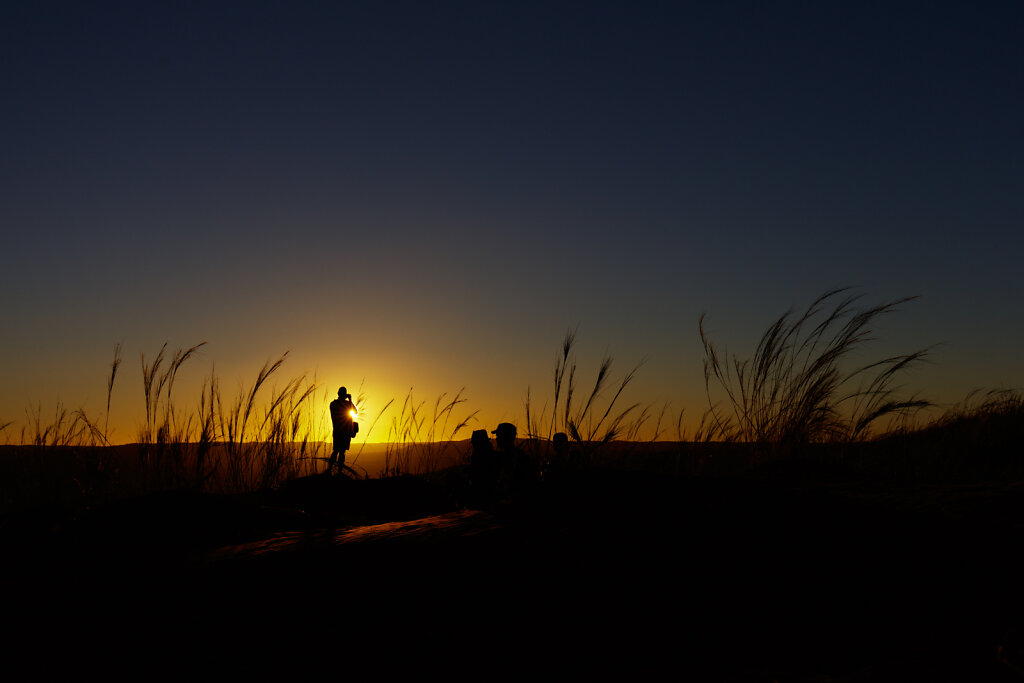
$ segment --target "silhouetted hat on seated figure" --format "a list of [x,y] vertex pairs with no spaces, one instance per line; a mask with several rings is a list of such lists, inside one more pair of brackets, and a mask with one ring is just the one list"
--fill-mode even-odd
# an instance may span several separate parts
[[490,432],[498,437],[507,436],[515,437],[517,434],[517,429],[512,423],[503,422],[498,425],[496,429]]

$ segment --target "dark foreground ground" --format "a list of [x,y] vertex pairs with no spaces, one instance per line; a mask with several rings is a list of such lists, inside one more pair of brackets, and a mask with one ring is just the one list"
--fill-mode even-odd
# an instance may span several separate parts
[[1024,528],[1024,486],[1017,484],[928,485],[881,482],[796,467],[732,477],[679,477],[635,471],[593,470],[514,507],[480,510],[457,506],[447,485],[410,478],[357,481],[310,476],[258,495],[232,496],[168,493],[120,501],[62,520],[16,519],[3,530],[9,594],[4,618],[15,632],[4,641],[7,654],[30,663],[37,679],[58,668],[107,679],[215,673],[261,678],[309,674],[345,677],[359,670],[384,679],[397,674],[465,679],[519,676],[697,680],[804,681],[1021,680],[1024,676],[1024,584],[1019,554]]

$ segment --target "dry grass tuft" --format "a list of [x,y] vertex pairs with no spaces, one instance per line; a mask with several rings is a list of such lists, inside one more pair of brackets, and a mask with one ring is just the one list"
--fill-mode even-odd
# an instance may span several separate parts
[[[871,326],[879,317],[914,299],[910,297],[866,308],[856,306],[861,296],[849,294],[846,288],[833,290],[819,296],[799,317],[788,311],[764,332],[751,361],[720,353],[705,331],[703,315],[698,326],[704,347],[705,386],[710,407],[711,431],[726,439],[754,443],[801,443],[839,440],[850,441],[864,438],[877,420],[926,407],[930,403],[914,397],[900,398],[894,380],[926,357],[927,349],[890,357],[846,369],[848,359],[871,339]],[[724,399],[716,399],[714,388],[724,393]]]
[[[668,403],[655,413],[655,406],[635,403],[624,406],[619,403],[645,361],[640,361],[616,382],[612,381],[613,357],[605,356],[599,365],[593,385],[583,401],[578,394],[577,364],[574,352],[578,330],[570,329],[563,338],[553,375],[553,398],[550,408],[546,402],[538,411],[534,407],[532,390],[529,386],[524,404],[528,444],[535,457],[543,461],[550,455],[550,440],[555,432],[564,432],[575,442],[583,457],[590,458],[605,444],[615,441],[637,441],[645,429],[651,428],[647,440],[654,441],[661,437],[665,430],[663,426],[670,409]],[[681,411],[677,423],[681,428],[682,418]]]
[[388,444],[382,476],[387,477],[411,474],[432,475],[445,464],[445,458],[449,455],[456,437],[474,421],[479,411],[473,411],[460,418],[456,416],[456,410],[469,400],[463,396],[465,389],[461,389],[450,398],[446,392],[438,396],[429,415],[424,411],[426,401],[416,402],[411,387],[397,415],[392,416],[388,436]]

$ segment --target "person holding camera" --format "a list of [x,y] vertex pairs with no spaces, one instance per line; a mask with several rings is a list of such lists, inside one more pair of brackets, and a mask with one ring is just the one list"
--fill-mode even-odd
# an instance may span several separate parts
[[328,405],[333,427],[333,450],[328,461],[327,474],[332,474],[337,463],[339,471],[345,467],[345,452],[350,448],[351,440],[358,431],[358,424],[355,420],[357,410],[351,400],[351,396],[343,385],[338,391],[338,397]]

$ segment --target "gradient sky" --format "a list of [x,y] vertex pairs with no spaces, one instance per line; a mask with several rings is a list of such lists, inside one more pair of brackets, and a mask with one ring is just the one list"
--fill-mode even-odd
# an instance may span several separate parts
[[208,341],[182,377],[187,384],[215,369],[226,391],[250,381],[264,361],[291,350],[282,377],[311,372],[328,387],[361,383],[376,406],[409,390],[426,399],[464,387],[483,428],[504,419],[520,423],[527,386],[547,397],[556,353],[567,328],[579,326],[580,376],[590,382],[603,353],[615,356],[619,374],[646,357],[629,398],[703,411],[703,376],[697,319],[704,310],[712,337],[743,353],[775,317],[834,286],[857,285],[868,303],[920,295],[879,329],[879,354],[938,344],[930,364],[910,377],[912,388],[939,402],[959,401],[972,389],[1024,385],[1024,221],[1024,7],[1021,3],[863,2],[519,2],[397,2],[5,3],[0,10],[0,224],[3,236],[0,422],[24,420],[26,405],[82,407],[101,415],[113,344],[122,343],[126,359],[114,398],[115,440],[132,441],[143,410],[138,354]]

